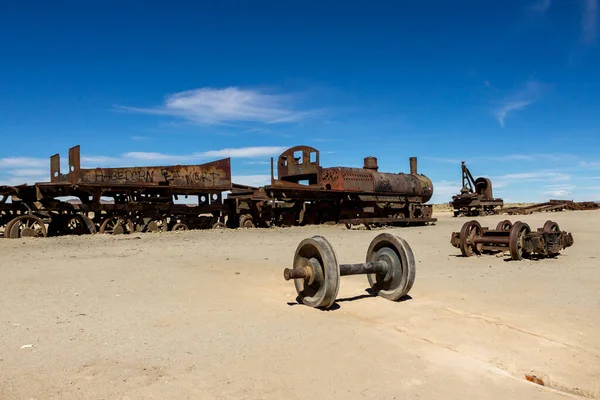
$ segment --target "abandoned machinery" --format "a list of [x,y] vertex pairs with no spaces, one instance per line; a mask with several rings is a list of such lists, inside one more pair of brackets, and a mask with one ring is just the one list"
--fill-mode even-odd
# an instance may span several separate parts
[[416,270],[416,265],[413,253],[407,242],[399,236],[387,233],[382,233],[374,238],[368,247],[365,263],[351,264],[338,264],[336,253],[329,242],[323,236],[315,236],[302,240],[296,250],[293,261],[293,268],[285,268],[284,277],[286,281],[293,280],[300,301],[307,306],[318,308],[330,308],[335,302],[339,288],[341,276],[362,274],[366,275],[370,286],[374,294],[393,301],[399,300],[408,294],[414,282]]
[[[80,164],[80,146],[69,149],[68,173],[61,174],[60,156],[56,154],[50,158],[50,181],[21,186],[0,186],[0,236],[10,238],[102,233],[115,234],[162,231],[229,227],[280,226],[334,223],[375,225],[392,223],[405,224],[423,224],[436,221],[431,215],[433,206],[424,204],[433,195],[433,185],[427,177],[417,173],[416,158],[411,158],[411,174],[379,173],[375,157],[366,157],[364,168],[320,167],[318,150],[303,145],[288,149],[277,158],[278,177],[273,176],[274,164],[271,158],[271,184],[260,188],[236,184],[231,181],[230,158],[204,164],[163,166],[83,169]],[[197,197],[196,204],[177,204],[176,199]]]
[[508,250],[513,260],[521,260],[535,255],[543,257],[556,257],[562,249],[572,246],[574,242],[571,233],[561,231],[557,223],[549,220],[542,227],[532,232],[528,224],[518,221],[513,224],[508,220],[501,221],[494,230],[481,226],[478,221],[472,220],[463,225],[460,232],[453,232],[451,236],[451,244],[455,247],[460,249],[463,256],[468,257],[475,254],[480,255],[486,252],[504,252]]
[[519,215],[525,215],[537,212],[557,212],[567,210],[573,211],[592,210],[600,209],[600,203],[594,202],[577,202],[570,200],[552,200],[552,199],[547,202],[534,204],[528,206],[518,207],[502,208],[499,212],[499,214]]
[[229,219],[228,226],[233,227],[241,226],[245,227],[278,225],[282,226],[333,223],[345,224],[349,229],[354,225],[363,224],[368,227],[387,224],[406,225],[426,224],[437,220],[432,217],[432,206],[424,204],[431,199],[433,192],[433,184],[429,178],[417,172],[417,158],[410,158],[410,174],[378,172],[377,158],[373,157],[364,158],[364,168],[334,167],[321,167],[319,151],[309,146],[297,146],[284,151],[277,159],[277,178],[274,174],[275,164],[271,158],[271,184],[260,188],[243,190],[235,188],[225,202],[230,208],[226,214],[236,217]]
[[[81,169],[79,145],[69,149],[68,174],[62,174],[60,168],[60,157],[57,153],[50,158],[50,182],[46,182],[10,187],[0,187],[0,233],[7,238],[55,236],[59,235],[104,233],[115,234],[218,227],[222,226],[223,193],[232,188],[229,158],[199,165],[188,165]],[[185,204],[175,204],[174,199],[196,195],[199,202],[191,207]]]
[[450,205],[454,210],[454,216],[464,215],[471,216],[494,214],[496,207],[503,207],[503,199],[493,197],[492,184],[491,180],[487,178],[481,177],[474,179],[464,161],[461,163],[462,177],[462,188],[460,194],[453,196]]

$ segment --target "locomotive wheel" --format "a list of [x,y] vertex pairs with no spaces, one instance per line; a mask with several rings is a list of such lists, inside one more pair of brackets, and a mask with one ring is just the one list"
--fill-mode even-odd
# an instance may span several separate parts
[[171,230],[174,231],[185,231],[189,230],[188,226],[186,224],[182,223],[176,223],[172,228]]
[[543,231],[546,232],[556,232],[560,231],[559,225],[555,222],[549,220],[547,221],[546,221],[543,227]]
[[461,252],[464,257],[471,257],[474,253],[478,255],[482,254],[483,244],[474,244],[475,238],[482,236],[482,229],[480,224],[475,219],[464,224],[461,230],[459,238],[460,242],[460,248]]
[[159,214],[147,214],[142,217],[137,225],[140,227],[142,232],[147,232],[151,233],[164,232],[168,230],[167,221],[164,217]]
[[8,221],[4,228],[4,238],[10,238],[10,231],[13,225],[13,221],[17,218],[15,218]]
[[528,254],[523,250],[524,244],[524,236],[532,231],[531,230],[528,224],[518,221],[513,226],[511,229],[509,239],[509,247],[511,258],[514,260],[521,260]]
[[106,219],[102,224],[99,231],[100,233],[113,234],[128,234],[134,232],[134,224],[129,218],[117,216],[111,216]]
[[512,222],[509,220],[504,220],[500,222],[499,222],[496,227],[496,230],[501,231],[510,231],[512,227]]
[[96,229],[91,219],[86,216],[82,215],[74,215],[65,221],[65,229],[68,234],[76,235],[89,234],[96,234]]
[[366,262],[379,261],[386,261],[389,267],[388,272],[383,274],[368,274],[367,277],[372,290],[378,295],[392,301],[397,301],[408,293],[412,287],[415,279],[416,271],[416,264],[413,252],[407,242],[398,236],[387,233],[382,233],[373,239],[368,249],[366,257]]
[[240,216],[239,222],[239,226],[242,228],[253,228],[255,227],[252,216],[248,214],[243,214],[245,215]]
[[14,239],[24,237],[47,237],[47,230],[42,219],[32,215],[22,215],[12,220],[7,226],[8,235],[4,236]]
[[303,304],[311,307],[322,308],[328,308],[334,303],[339,290],[340,276],[340,270],[336,255],[330,243],[323,236],[314,236],[311,238],[304,239],[298,246],[295,252],[293,266],[300,269],[309,267],[313,272],[312,276],[308,279],[295,279],[294,282],[298,295]]
[[212,229],[221,229],[226,228],[226,226],[223,222],[217,221],[219,222],[215,222],[212,226]]

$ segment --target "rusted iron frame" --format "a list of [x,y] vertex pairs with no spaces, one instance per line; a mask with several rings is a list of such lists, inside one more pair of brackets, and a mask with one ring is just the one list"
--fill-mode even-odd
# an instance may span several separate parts
[[79,184],[105,186],[128,186],[141,188],[158,187],[174,187],[183,189],[210,190],[219,190],[224,191],[232,189],[230,159],[228,158],[197,165],[140,166],[113,168],[100,168],[82,169],[80,162],[80,146],[75,146],[69,149],[69,171],[66,175],[60,172],[60,155],[56,154],[50,157],[51,174],[50,179],[51,183],[67,182],[73,184]]
[[[523,238],[523,247],[525,252],[532,253],[545,254],[556,253],[572,244],[572,238],[571,234],[565,231],[545,231],[544,228],[539,228],[535,231],[524,233]],[[474,245],[482,245],[482,251],[507,251],[510,247],[510,242],[511,230],[504,230],[490,229],[487,227],[481,227],[481,235],[474,237],[472,243]],[[460,232],[453,232],[451,236],[451,244],[453,247],[460,248]],[[551,236],[555,240],[548,240]],[[549,246],[554,243],[554,247]]]

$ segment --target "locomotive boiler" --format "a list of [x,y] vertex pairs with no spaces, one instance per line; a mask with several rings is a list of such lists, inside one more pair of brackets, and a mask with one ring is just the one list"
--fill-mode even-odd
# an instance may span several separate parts
[[[339,167],[321,167],[320,162],[320,152],[311,146],[297,146],[284,151],[277,159],[276,164],[271,158],[271,184],[254,190],[234,190],[229,197],[231,221],[245,227],[256,226],[309,224],[330,223],[343,223],[347,226],[362,224],[368,226],[386,224],[424,224],[437,221],[432,216],[432,206],[424,204],[431,199],[433,192],[433,184],[429,178],[417,172],[417,161],[415,157],[410,158],[410,173],[393,173],[379,172],[376,157],[365,157],[363,168]],[[275,178],[275,163],[277,168],[277,175]]]

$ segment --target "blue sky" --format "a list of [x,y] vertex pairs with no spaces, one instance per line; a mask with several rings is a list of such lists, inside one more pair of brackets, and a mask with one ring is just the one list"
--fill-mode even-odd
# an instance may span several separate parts
[[6,1],[0,3],[0,183],[11,184],[49,180],[49,156],[80,143],[86,167],[200,163],[231,155],[234,181],[251,184],[267,183],[270,171],[269,159],[288,147],[304,144],[319,148],[323,166],[362,166],[363,156],[377,156],[381,172],[408,172],[408,157],[419,157],[419,170],[434,180],[434,202],[446,202],[460,189],[460,160],[466,161],[474,175],[492,177],[496,195],[508,201],[544,201],[550,198],[600,200],[600,155],[598,151],[600,124],[600,62],[598,26],[599,0],[465,1],[224,1]]

